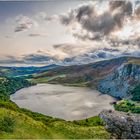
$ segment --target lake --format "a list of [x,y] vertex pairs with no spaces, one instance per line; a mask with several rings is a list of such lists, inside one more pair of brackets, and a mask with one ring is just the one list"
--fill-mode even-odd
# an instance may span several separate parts
[[28,109],[32,111],[41,113],[50,116],[60,118],[67,120],[79,120],[98,115],[103,109],[113,109],[113,106],[109,103],[116,100],[114,98],[110,96],[105,94],[101,94],[99,91],[88,88],[82,87],[75,87],[59,85],[51,84],[39,84],[34,86],[33,86],[19,90],[14,94],[10,96],[11,100],[17,104],[20,107]]

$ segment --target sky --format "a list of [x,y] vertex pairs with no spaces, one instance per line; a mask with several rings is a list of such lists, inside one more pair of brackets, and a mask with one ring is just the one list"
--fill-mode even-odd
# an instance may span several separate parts
[[45,1],[0,1],[0,65],[10,66],[47,65],[56,63],[63,65],[78,64],[82,64],[105,59],[127,55],[140,57],[140,2],[136,0],[117,1],[101,0],[87,1],[89,0],[47,0]]

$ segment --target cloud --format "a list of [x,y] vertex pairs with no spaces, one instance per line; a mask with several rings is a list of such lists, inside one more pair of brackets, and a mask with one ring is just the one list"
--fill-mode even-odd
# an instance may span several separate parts
[[[125,42],[121,42],[123,43],[118,42],[118,45],[117,43],[115,48],[113,44],[111,47],[110,43],[109,43],[105,41],[103,44],[100,42],[90,45],[92,44],[58,44],[53,46],[55,52],[46,52],[42,50],[39,50],[35,53],[26,55],[22,55],[21,57],[8,56],[4,59],[1,59],[0,61],[0,65],[18,65],[42,65],[57,64],[66,65],[81,64],[85,64],[101,60],[108,59],[121,56],[136,56],[140,57],[140,51],[138,46],[134,45],[131,44],[133,43]],[[63,54],[66,54],[60,59],[58,56],[62,53]],[[57,53],[60,52],[62,52],[61,53]]]
[[47,62],[48,63],[49,62],[53,62],[55,59],[49,56],[38,54],[29,54],[31,55],[27,55],[22,58],[24,61],[24,62],[29,63],[39,63],[43,64]]
[[24,62],[18,58],[17,58],[13,56],[8,55],[7,57],[6,55],[6,58],[0,60],[0,64],[18,64],[16,63],[22,64]]
[[140,51],[126,52],[128,51],[121,52],[113,50],[107,50],[109,51],[105,50],[106,51],[102,50],[97,50],[99,51],[86,53],[82,55],[78,55],[74,57],[66,58],[62,61],[61,62],[60,64],[65,65],[65,64],[67,65],[82,64],[86,64],[94,62],[99,61],[106,59],[109,59],[117,57],[126,56],[131,56],[140,57]]
[[109,41],[108,39],[109,44],[113,47],[117,47],[116,48],[120,46],[123,47],[127,48],[131,48],[136,47],[138,50],[140,46],[140,37],[137,37],[136,35],[136,37],[128,39],[122,40],[124,39],[120,40],[122,39],[112,39],[112,37]]
[[44,37],[48,36],[48,34],[42,33],[31,33],[30,32],[29,37]]
[[127,15],[131,15],[133,10],[133,6],[131,2],[129,1],[110,1],[109,5],[110,7],[110,11],[115,11],[116,9],[121,13]]
[[53,57],[41,54],[37,54],[38,53],[34,54],[30,54],[21,56],[23,57],[19,57],[9,56],[11,55],[6,56],[6,58],[0,60],[0,64],[3,65],[1,64],[9,65],[7,64],[11,65],[16,64],[22,65],[20,64],[29,65],[40,65],[38,64],[45,65],[52,64],[57,62],[58,61],[54,58]]
[[137,6],[136,10],[135,11],[136,16],[139,18],[140,18],[140,6]]
[[46,14],[48,13],[44,12],[41,12],[37,13],[34,17],[34,19],[40,23],[45,22],[43,21],[48,22],[49,21],[50,22],[55,21],[59,21],[60,18],[59,15],[54,15],[50,16]]
[[58,44],[53,46],[56,50],[57,51],[61,51],[67,54],[66,57],[61,60],[61,64],[83,64],[93,62],[100,60],[108,59],[120,56],[128,55],[129,56],[136,56],[140,57],[140,52],[139,47],[137,44],[139,43],[139,39],[135,39],[131,40],[110,40],[110,42],[106,41],[107,40],[97,42],[93,41],[91,45],[91,41],[88,45],[88,43],[81,44],[83,43],[71,44]]
[[26,16],[20,15],[18,17],[17,15],[15,22],[16,22],[16,26],[14,31],[17,32],[19,32],[27,30],[33,27],[38,26],[37,22],[36,22],[30,18]]
[[[113,38],[121,38],[115,33],[123,31],[126,26],[131,28],[139,22],[140,23],[138,19],[137,21],[134,15],[138,16],[140,12],[139,3],[135,3],[135,8],[132,1],[119,1],[117,0],[113,1],[104,1],[88,2],[78,6],[77,8],[69,10],[70,11],[65,14],[63,14],[59,15],[59,19],[62,24],[68,27],[68,28],[73,35],[74,36],[82,40],[102,40],[103,38],[107,39],[112,37]],[[131,34],[137,30],[138,29],[134,28]],[[128,33],[124,35],[130,37]],[[137,4],[137,9],[136,7]]]
[[[70,33],[76,38],[77,38],[77,42],[75,44],[69,43],[59,44],[53,45],[53,49],[45,51],[39,51],[34,54],[25,55],[19,58],[7,58],[8,61],[14,62],[18,61],[25,64],[42,64],[62,62],[62,63],[86,63],[96,61],[101,59],[105,59],[123,55],[129,55],[133,56],[134,55],[138,56],[140,55],[139,51],[140,47],[140,19],[139,21],[140,13],[140,3],[135,1],[130,0],[122,1],[114,0],[116,1],[111,1],[97,1],[87,2],[80,5],[75,8],[71,9],[64,14],[53,15],[49,17],[46,13],[42,12],[37,15],[31,18],[22,15],[17,17],[16,20],[15,32],[22,32],[20,31],[30,30],[30,32],[26,32],[29,37],[45,37],[48,35],[43,31],[49,28],[47,21],[51,22],[54,21],[58,21],[67,28]],[[40,24],[40,28],[33,30],[30,29],[37,26],[37,24]]]
[[65,57],[64,55],[63,59],[66,58],[73,57],[83,54],[92,50],[93,49],[97,49],[94,47],[95,46],[87,43],[87,44],[80,43],[76,44],[75,43],[73,44],[69,43],[65,43],[63,44],[58,44],[53,46],[54,48],[57,52],[61,52],[65,54]]

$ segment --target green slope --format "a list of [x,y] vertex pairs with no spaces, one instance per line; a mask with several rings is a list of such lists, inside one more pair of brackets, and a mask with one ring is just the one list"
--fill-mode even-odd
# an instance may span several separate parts
[[[36,121],[29,117],[21,113],[20,113],[3,108],[0,108],[0,138],[8,138],[12,139],[13,138],[31,138],[48,138],[52,137],[49,135],[51,134],[47,129],[43,123],[41,122]],[[10,124],[8,120],[12,120],[14,121],[13,126],[8,125]],[[11,126],[11,131],[9,131],[9,130]],[[5,119],[6,118],[8,119]]]
[[[38,122],[34,112],[32,118],[27,112],[21,111],[14,111],[10,109],[7,109],[3,107],[4,108],[0,108],[0,138],[8,139],[8,138],[12,139],[13,138],[17,139],[19,138],[28,139],[48,139],[46,138],[53,139],[59,139],[57,138],[66,139],[82,139],[84,138],[89,139],[94,138],[98,139],[103,138],[110,138],[110,134],[106,131],[101,120],[97,117],[90,118],[86,120],[78,121],[71,122],[57,119],[50,118],[46,116],[46,121],[43,119],[45,116],[40,114],[40,121],[38,116]],[[33,112],[27,111],[31,113]],[[10,122],[13,121],[13,123]]]

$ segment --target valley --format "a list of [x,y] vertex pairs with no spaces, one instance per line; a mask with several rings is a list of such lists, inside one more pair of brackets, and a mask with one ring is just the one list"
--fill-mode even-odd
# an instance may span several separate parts
[[140,139],[140,0],[30,0],[0,0],[0,139],[79,139]]
[[[26,70],[30,71],[31,67],[25,68],[13,68],[8,67],[8,73],[4,70],[5,74],[0,78],[0,112],[2,117],[6,118],[12,114],[12,118],[16,116],[21,116],[21,119],[25,125],[26,128],[35,121],[34,125],[32,130],[25,135],[24,130],[24,126],[20,128],[20,131],[23,131],[23,135],[18,135],[17,131],[19,128],[19,126],[11,122],[15,127],[2,128],[2,134],[1,138],[32,138],[32,132],[37,131],[41,131],[41,135],[37,132],[35,138],[112,138],[112,134],[111,134],[105,129],[105,125],[102,119],[97,116],[103,109],[111,110],[115,110],[132,113],[140,113],[139,97],[140,71],[140,59],[133,57],[119,57],[121,58],[116,58],[83,65],[67,66],[58,66],[53,68],[38,70],[43,68],[37,67],[37,70],[32,71],[30,74],[26,75]],[[34,127],[41,124],[41,128],[40,126],[37,130]],[[29,124],[25,121],[29,116]],[[20,73],[17,73],[17,69],[20,69]],[[44,134],[44,132],[47,128],[47,134]],[[1,67],[1,71],[6,68]],[[9,117],[7,121],[12,120]],[[9,113],[5,114],[4,110]],[[12,70],[9,74],[9,69]],[[24,115],[26,119],[23,120]],[[21,77],[21,72],[23,74]],[[74,131],[78,131],[77,133]],[[13,137],[11,136],[13,133]]]

